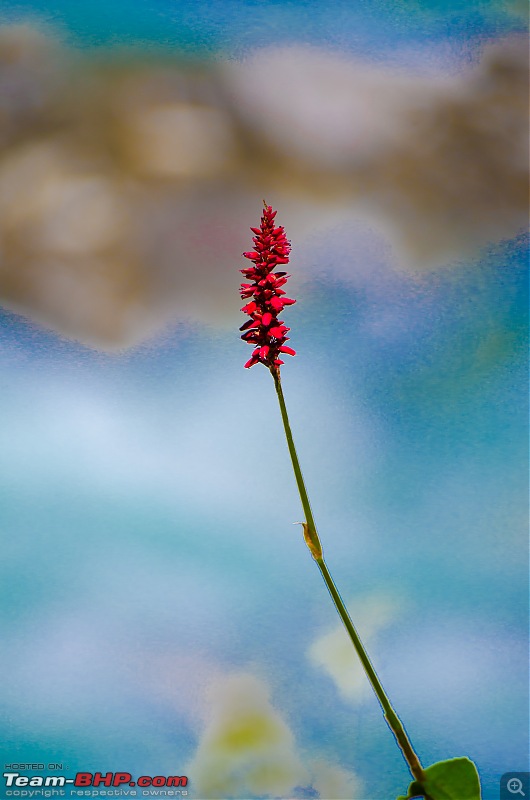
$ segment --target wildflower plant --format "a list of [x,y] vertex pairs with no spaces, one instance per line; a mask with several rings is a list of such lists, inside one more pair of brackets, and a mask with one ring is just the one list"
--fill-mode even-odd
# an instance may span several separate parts
[[241,286],[241,298],[247,301],[241,310],[250,317],[241,327],[242,339],[254,348],[251,356],[244,366],[248,368],[260,363],[269,369],[274,381],[289,452],[305,518],[302,524],[305,542],[324,580],[329,593],[383,711],[384,718],[393,735],[413,778],[406,794],[396,800],[411,800],[418,797],[427,800],[480,800],[481,794],[479,778],[475,764],[466,757],[448,759],[424,768],[378,676],[326,565],[294,443],[281,382],[280,369],[284,362],[281,355],[296,356],[296,351],[286,344],[290,329],[278,316],[297,301],[287,297],[284,287],[290,277],[282,268],[288,264],[291,247],[283,226],[277,226],[275,220],[277,212],[264,202],[264,208],[259,227],[252,227],[253,249],[243,254],[253,265],[241,270],[246,280]]

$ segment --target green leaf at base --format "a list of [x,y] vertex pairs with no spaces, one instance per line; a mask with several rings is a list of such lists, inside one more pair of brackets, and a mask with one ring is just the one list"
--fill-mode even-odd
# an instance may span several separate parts
[[432,800],[481,800],[481,794],[479,778],[475,764],[467,758],[463,757],[438,762],[425,769],[425,781],[421,784],[415,780],[410,784],[407,795],[398,797],[397,800],[410,800],[427,796]]
[[400,795],[396,800],[410,800],[418,797],[422,798],[424,797],[422,785],[418,781],[413,781],[410,785],[408,791],[407,796]]

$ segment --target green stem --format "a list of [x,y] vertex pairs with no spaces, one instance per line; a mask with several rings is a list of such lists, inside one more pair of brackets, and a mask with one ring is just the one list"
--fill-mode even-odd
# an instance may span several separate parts
[[319,568],[332,599],[360,660],[374,692],[382,707],[385,719],[392,732],[413,776],[417,781],[422,782],[425,777],[420,761],[412,746],[402,723],[394,709],[380,681],[333,580],[324,560],[322,550],[294,443],[281,384],[279,370],[271,369],[279,402],[287,443],[306,520],[304,526],[304,538]]
[[316,527],[300,466],[297,455],[290,426],[284,397],[281,385],[279,370],[270,369],[274,379],[279,402],[287,443],[298,488],[308,528],[316,533]]

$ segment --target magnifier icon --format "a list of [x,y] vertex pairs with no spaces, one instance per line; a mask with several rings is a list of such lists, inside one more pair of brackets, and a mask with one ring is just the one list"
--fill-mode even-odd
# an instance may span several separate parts
[[510,778],[507,783],[507,787],[508,791],[512,794],[519,794],[524,797],[527,795],[522,791],[523,785],[522,781],[518,778]]

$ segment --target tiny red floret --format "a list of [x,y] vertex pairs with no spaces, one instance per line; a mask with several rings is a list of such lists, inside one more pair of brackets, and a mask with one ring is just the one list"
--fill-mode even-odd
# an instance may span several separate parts
[[275,268],[288,263],[291,246],[286,237],[283,226],[275,226],[276,211],[265,204],[259,228],[252,228],[254,249],[242,254],[254,264],[240,271],[249,282],[241,283],[241,298],[249,301],[241,310],[251,317],[239,329],[244,332],[240,338],[255,347],[251,357],[245,364],[246,369],[260,362],[275,372],[283,362],[279,357],[281,353],[295,356],[295,350],[286,346],[288,328],[277,317],[285,308],[295,303],[295,299],[287,298],[282,287],[290,276],[283,272],[274,272]]

